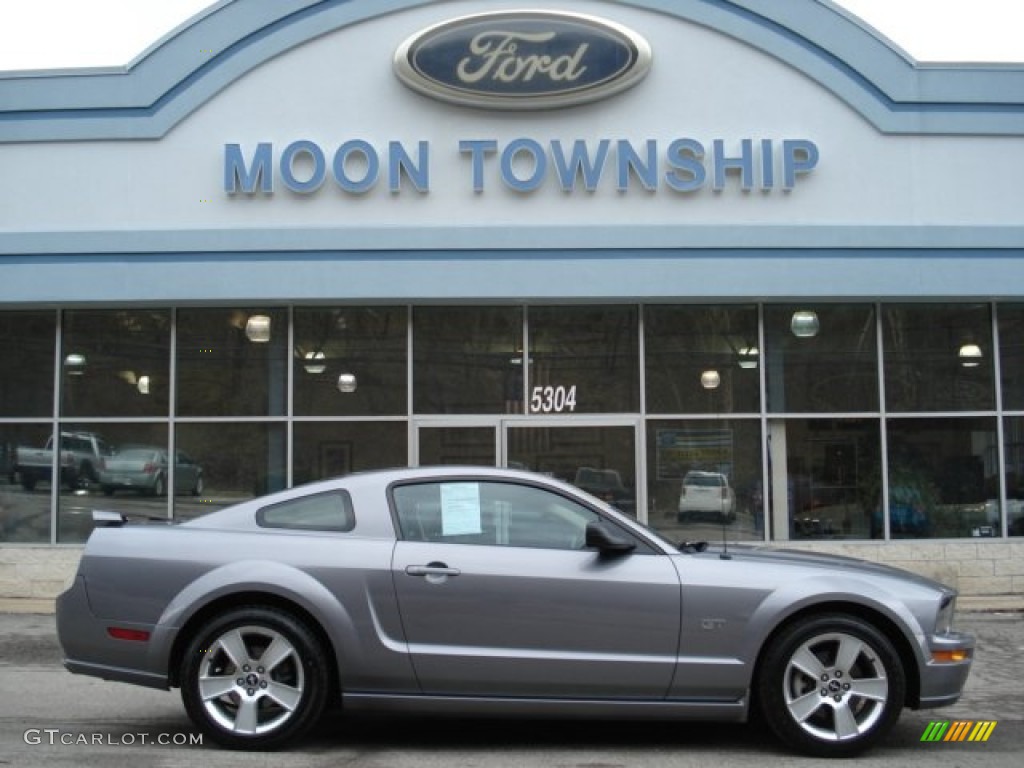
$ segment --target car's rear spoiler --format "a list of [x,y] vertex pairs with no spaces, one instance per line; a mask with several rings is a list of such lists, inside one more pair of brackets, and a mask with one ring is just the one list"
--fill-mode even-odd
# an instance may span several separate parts
[[92,516],[94,527],[121,527],[130,522],[133,524],[164,524],[168,525],[173,524],[174,521],[164,516],[132,515],[130,519],[128,515],[119,512],[104,510],[92,510]]
[[93,522],[96,527],[119,527],[124,525],[127,521],[127,517],[121,513],[112,511],[100,510],[93,510],[92,514]]

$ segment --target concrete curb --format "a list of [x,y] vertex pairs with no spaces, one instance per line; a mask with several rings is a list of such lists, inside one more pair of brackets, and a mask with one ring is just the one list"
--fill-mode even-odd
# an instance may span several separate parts
[[[995,595],[993,596],[962,596],[958,598],[958,612],[1003,613],[1024,613],[1024,595]],[[53,614],[55,610],[55,601],[51,599],[25,598],[0,598],[0,614]]]
[[1006,595],[978,596],[959,596],[957,602],[957,612],[982,612],[986,613],[1001,612],[1024,612],[1024,595]]
[[55,611],[55,599],[25,598],[0,598],[0,614],[53,614]]

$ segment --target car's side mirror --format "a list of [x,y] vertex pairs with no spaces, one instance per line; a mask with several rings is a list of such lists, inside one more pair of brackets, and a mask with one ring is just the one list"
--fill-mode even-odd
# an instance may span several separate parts
[[637,547],[635,542],[622,536],[610,526],[600,521],[595,521],[587,524],[585,532],[586,536],[585,543],[587,548],[595,549],[604,554],[624,554],[632,551]]

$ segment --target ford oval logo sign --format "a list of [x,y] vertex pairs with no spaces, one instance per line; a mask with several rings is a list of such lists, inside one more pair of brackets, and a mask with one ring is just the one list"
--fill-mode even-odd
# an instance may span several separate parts
[[644,77],[652,64],[649,44],[639,35],[618,24],[591,16],[547,11],[508,11],[473,15],[444,22],[421,31],[404,42],[396,51],[394,65],[397,76],[408,86],[431,97],[462,105],[500,109],[540,109],[574,105],[597,100],[629,88]]

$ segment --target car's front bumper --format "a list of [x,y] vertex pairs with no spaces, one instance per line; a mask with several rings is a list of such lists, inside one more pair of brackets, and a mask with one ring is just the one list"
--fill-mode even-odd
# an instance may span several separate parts
[[[930,657],[926,664],[921,668],[920,698],[916,708],[922,709],[946,706],[954,703],[960,698],[972,665],[976,640],[970,633],[950,632],[932,637],[929,645]],[[962,653],[962,660],[948,660],[952,656],[958,656]]]

